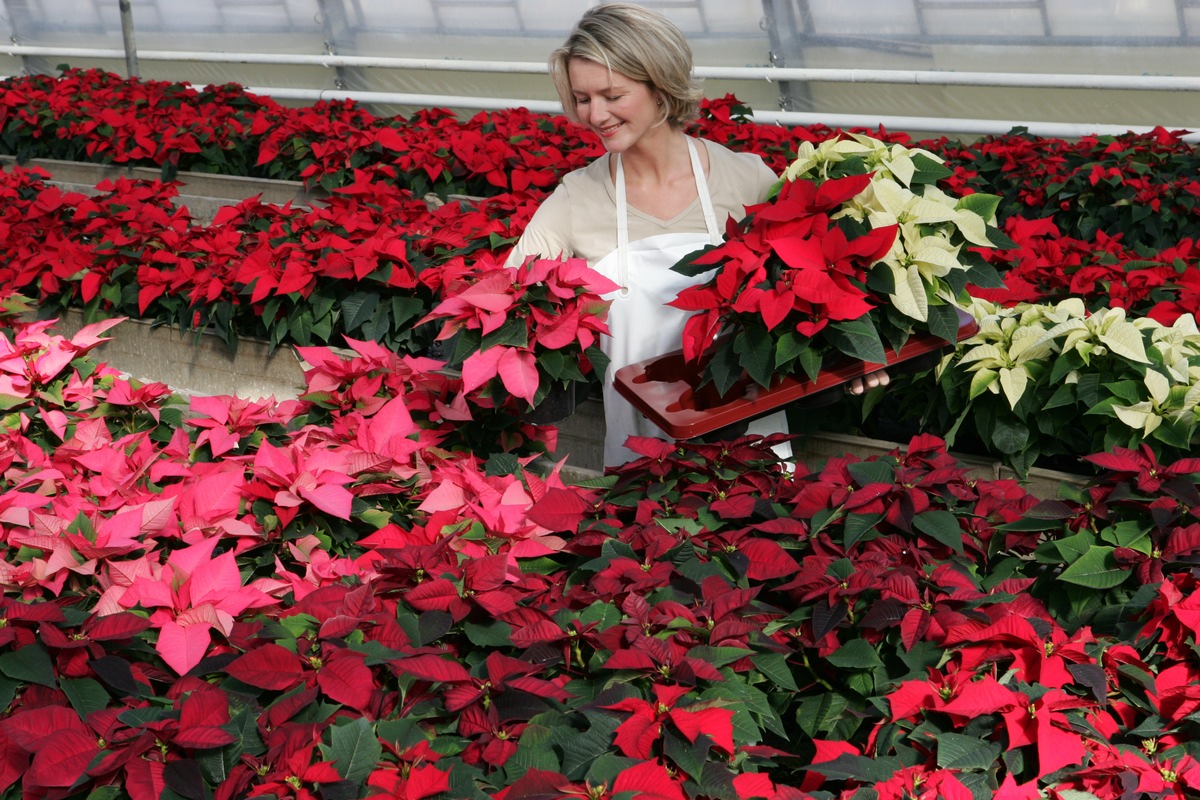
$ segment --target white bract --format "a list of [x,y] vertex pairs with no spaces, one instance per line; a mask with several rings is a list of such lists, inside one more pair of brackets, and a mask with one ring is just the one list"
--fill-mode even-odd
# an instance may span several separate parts
[[1149,318],[1129,319],[1122,308],[1101,309],[1089,314],[1081,300],[1073,298],[1054,304],[1021,304],[1010,309],[976,299],[971,307],[979,323],[979,331],[961,344],[955,356],[945,361],[940,369],[960,369],[971,374],[967,399],[973,400],[985,392],[1003,395],[1012,410],[1038,382],[1050,382],[1055,360],[1074,352],[1083,364],[1055,377],[1056,384],[1077,384],[1082,374],[1099,371],[1107,381],[1133,382],[1141,396],[1137,401],[1110,405],[1118,421],[1139,432],[1143,438],[1151,436],[1165,421],[1195,423],[1200,407],[1200,332],[1192,315],[1184,315],[1169,327]]
[[849,217],[875,228],[898,225],[897,241],[882,260],[891,270],[895,288],[889,300],[900,311],[913,320],[928,321],[929,303],[935,299],[956,306],[960,302],[945,279],[952,271],[969,269],[960,259],[963,243],[990,247],[986,232],[989,221],[972,209],[980,203],[976,200],[952,198],[930,184],[919,184],[914,192],[912,181],[919,168],[913,158],[919,156],[941,164],[942,159],[926,150],[887,144],[868,136],[852,134],[847,138],[825,141],[818,145],[802,142],[797,157],[782,176],[788,181],[803,179],[818,181],[828,179],[837,165],[856,157],[872,175],[871,183],[833,216]]

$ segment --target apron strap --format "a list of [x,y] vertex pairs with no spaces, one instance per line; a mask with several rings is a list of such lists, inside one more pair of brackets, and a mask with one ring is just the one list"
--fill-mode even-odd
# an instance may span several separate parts
[[[617,232],[618,280],[621,296],[628,296],[628,208],[623,166],[619,152],[616,157],[615,195]],[[686,137],[693,174],[710,242],[715,245],[722,242],[722,233],[718,225],[707,183],[694,140],[690,137]]]
[[616,156],[616,199],[618,271],[619,294],[626,297],[629,293],[628,278],[628,214],[624,173],[621,157],[619,152]]
[[717,224],[715,213],[701,162],[693,138],[687,137],[687,143],[698,195],[700,200],[707,230],[712,244],[716,245],[721,243],[722,239],[721,231]]

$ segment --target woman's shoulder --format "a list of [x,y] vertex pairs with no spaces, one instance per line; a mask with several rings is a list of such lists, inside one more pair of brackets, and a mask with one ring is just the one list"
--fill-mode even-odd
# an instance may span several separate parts
[[710,162],[744,169],[748,167],[770,171],[762,157],[755,153],[735,151],[719,143],[706,139],[700,139],[696,141],[702,142],[709,153]]
[[594,191],[598,188],[602,190],[609,181],[609,157],[607,153],[598,157],[586,165],[568,173],[561,179],[560,184],[572,191]]
[[717,187],[729,187],[738,194],[747,194],[753,198],[750,202],[759,202],[779,178],[758,154],[734,151],[720,144],[709,140],[701,139],[708,151],[710,183]]

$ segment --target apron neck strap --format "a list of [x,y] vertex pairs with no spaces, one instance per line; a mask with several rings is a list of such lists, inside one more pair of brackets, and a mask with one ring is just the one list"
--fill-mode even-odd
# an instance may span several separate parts
[[[615,193],[617,232],[618,277],[622,294],[628,294],[628,208],[624,174],[621,156],[617,152],[616,157]],[[708,234],[712,244],[721,244],[722,238],[704,172],[694,140],[690,137],[685,137],[689,153],[692,171]]]
[[711,197],[704,172],[694,140],[688,136],[687,142],[694,178],[711,244],[720,244],[722,240],[721,230],[718,226]]

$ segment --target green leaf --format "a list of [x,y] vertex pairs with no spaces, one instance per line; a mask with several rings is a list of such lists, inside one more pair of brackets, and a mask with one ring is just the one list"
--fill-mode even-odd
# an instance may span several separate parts
[[517,749],[506,764],[507,775],[511,781],[518,778],[530,769],[559,772],[561,767],[554,745],[558,744],[566,739],[575,739],[575,736],[564,737],[561,731],[551,727],[530,723],[521,734]]
[[420,297],[402,296],[393,296],[391,300],[392,318],[397,326],[403,326],[425,313],[427,308],[426,304]]
[[891,484],[895,482],[895,463],[886,459],[881,460],[857,462],[848,465],[847,470],[854,479],[860,486],[864,486],[875,483]]
[[852,358],[876,364],[886,363],[886,353],[875,327],[869,316],[865,316],[856,320],[835,322],[830,324],[823,332],[824,337],[836,349]]
[[589,729],[585,732],[563,737],[559,743],[563,752],[562,772],[572,780],[578,780],[586,774],[591,764],[611,748],[615,732],[621,721],[616,716],[587,711],[582,711],[589,723]]
[[953,343],[957,341],[960,325],[960,319],[956,308],[948,305],[935,305],[931,304],[928,309],[928,329],[931,334],[947,342]]
[[991,441],[1000,453],[1007,455],[1019,453],[1026,449],[1030,441],[1030,431],[1027,425],[1017,420],[1005,418],[997,418],[992,432]]
[[509,453],[495,453],[488,456],[485,468],[485,474],[489,477],[501,477],[517,474],[521,466],[519,458],[515,454]]
[[911,158],[911,162],[915,169],[909,184],[931,184],[954,175],[953,171],[941,163],[921,153],[914,153]]
[[871,514],[850,514],[845,518],[843,533],[843,547],[848,549],[863,538],[869,532],[884,518],[884,514],[882,512]]
[[996,195],[977,192],[959,198],[956,204],[956,208],[974,213],[981,217],[986,221],[993,219],[999,206],[1001,198]]
[[739,359],[732,345],[727,344],[723,346],[717,346],[713,351],[705,367],[705,375],[711,381],[719,396],[724,396],[745,374]]
[[376,733],[378,739],[388,742],[400,750],[406,749],[426,740],[427,735],[415,719],[407,718],[401,718],[377,722]]
[[823,739],[832,731],[850,705],[844,697],[834,692],[822,692],[814,696],[804,697],[800,702],[800,707],[796,714],[796,721],[802,730],[813,739]]
[[120,797],[123,791],[121,787],[108,785],[96,787],[91,790],[85,800],[115,800]]
[[111,696],[98,681],[89,678],[79,679],[62,679],[61,688],[74,709],[83,720],[87,720],[91,714],[107,707]]
[[[981,261],[970,266],[966,273],[965,277],[968,283],[983,288],[1004,288],[1003,278],[997,269],[992,264]],[[1017,244],[994,228],[988,228],[988,238],[994,246],[1006,249],[1002,243],[996,241],[996,237],[998,233],[1001,238],[1011,244],[1014,249]]]
[[775,652],[768,652],[755,654],[751,659],[757,670],[773,684],[785,690],[792,691],[799,691],[784,654]]
[[326,755],[332,760],[336,769],[342,777],[358,786],[362,785],[382,755],[382,747],[367,718],[358,717],[346,723],[333,728],[331,734],[331,744]]
[[1096,536],[1091,532],[1085,530],[1075,534],[1052,540],[1038,547],[1035,553],[1040,561],[1047,563],[1072,563],[1097,544]]
[[940,768],[969,771],[974,770],[980,771],[990,769],[994,764],[1002,749],[1000,744],[982,741],[976,737],[947,732],[937,736],[937,763]]
[[750,378],[763,387],[769,387],[772,383],[775,363],[774,358],[774,350],[770,334],[763,328],[757,325],[751,325],[734,339],[734,352],[740,357],[740,364]]
[[857,670],[870,670],[882,666],[882,662],[874,647],[864,639],[854,639],[845,643],[827,657],[828,663],[840,669]]
[[794,331],[786,331],[775,343],[775,369],[785,367],[810,350],[811,338],[802,336]]
[[379,295],[374,292],[365,292],[361,291],[352,293],[344,298],[341,303],[341,307],[344,330],[349,333],[353,333],[362,327],[374,316],[379,304]]
[[831,780],[853,780],[865,783],[882,783],[892,779],[903,766],[896,757],[872,757],[847,755],[843,754],[832,760],[808,767]]
[[1120,568],[1112,555],[1116,548],[1098,545],[1089,548],[1086,552],[1067,567],[1059,576],[1060,580],[1093,589],[1109,589],[1121,584],[1131,575],[1130,571]]
[[706,737],[698,737],[694,743],[690,743],[683,737],[675,734],[670,729],[666,729],[663,736],[663,751],[666,758],[673,762],[685,773],[692,776],[700,776],[703,772],[708,753],[711,748],[711,741]]
[[713,270],[713,264],[694,264],[693,262],[706,253],[716,248],[718,245],[708,245],[698,250],[688,254],[671,267],[672,271],[676,272],[689,277],[695,277]]
[[752,651],[738,647],[715,647],[704,645],[700,645],[691,648],[688,652],[688,657],[697,658],[716,667],[720,667],[737,661],[747,656],[752,655]]
[[611,603],[601,601],[597,601],[579,613],[579,621],[581,625],[596,624],[597,631],[603,631],[621,622],[623,615],[621,611]]
[[24,682],[33,683],[51,688],[56,688],[55,671],[49,656],[40,643],[35,642],[0,655],[0,672],[10,678]]
[[471,643],[481,648],[495,648],[509,646],[511,642],[512,629],[510,625],[499,620],[494,620],[484,624],[465,622],[463,628],[464,632]]
[[913,527],[937,541],[951,548],[960,555],[964,555],[963,544],[963,535],[957,517],[949,511],[941,510],[922,512],[913,518]]
[[501,327],[483,337],[479,349],[486,350],[491,347],[499,345],[514,347],[526,347],[528,343],[528,329],[523,318],[514,316],[507,319]]

